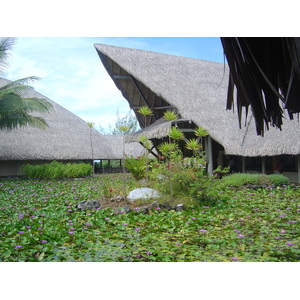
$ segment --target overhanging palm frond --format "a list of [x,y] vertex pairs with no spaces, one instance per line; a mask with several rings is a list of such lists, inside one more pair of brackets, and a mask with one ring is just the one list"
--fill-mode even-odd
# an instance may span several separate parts
[[225,56],[226,56],[230,70],[230,75],[227,99],[227,109],[231,109],[234,101],[233,90],[235,85],[237,92],[237,98],[236,100],[240,127],[241,123],[242,109],[251,107],[255,119],[257,134],[263,135],[265,127],[268,129],[270,125],[275,126],[281,129],[282,121],[282,114],[281,101],[283,102],[291,119],[294,113],[300,112],[300,38],[245,38],[241,37],[237,38],[221,38]]
[[24,111],[15,111],[1,114],[3,113],[0,114],[0,129],[9,129],[7,130],[15,129],[19,127],[27,126],[27,125],[41,129],[45,129],[48,126],[46,122],[43,118],[29,115],[28,114],[23,112]]
[[2,38],[0,41],[0,74],[4,72],[8,65],[8,62],[9,52],[12,48],[16,41],[16,39],[14,38],[9,37],[5,38]]

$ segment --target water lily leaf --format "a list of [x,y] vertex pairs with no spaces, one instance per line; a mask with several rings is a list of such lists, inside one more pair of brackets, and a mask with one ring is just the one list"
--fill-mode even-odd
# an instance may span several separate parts
[[45,255],[45,254],[43,251],[38,257],[39,262],[40,261],[43,260],[43,259]]

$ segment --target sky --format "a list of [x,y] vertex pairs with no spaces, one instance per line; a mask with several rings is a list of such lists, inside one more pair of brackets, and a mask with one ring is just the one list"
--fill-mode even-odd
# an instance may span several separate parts
[[152,51],[187,57],[219,62],[224,62],[223,50],[219,37],[93,37],[18,37],[11,53],[9,66],[4,77],[10,80],[14,80],[30,76],[37,76],[41,79],[31,85],[39,92],[78,116],[87,122],[93,122],[96,129],[102,128],[105,133],[109,132],[109,126],[114,127],[118,111],[120,118],[131,110],[127,101],[115,85],[105,69],[94,47],[94,43],[98,43]]

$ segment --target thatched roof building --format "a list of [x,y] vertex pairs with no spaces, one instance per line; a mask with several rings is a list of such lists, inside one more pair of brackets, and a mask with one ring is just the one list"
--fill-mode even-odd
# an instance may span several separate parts
[[[66,161],[87,161],[105,159],[122,159],[123,155],[123,142],[121,136],[111,136],[103,135],[95,129],[89,127],[85,121],[48,98],[33,90],[28,96],[43,98],[52,104],[53,108],[49,113],[42,114],[40,113],[32,113],[33,115],[43,117],[46,121],[48,126],[45,130],[31,127],[22,127],[11,130],[0,130],[0,165],[7,165],[7,161],[22,163],[32,161],[36,162],[57,160]],[[124,151],[128,155],[139,156],[143,150],[142,146],[136,143],[134,145],[126,146]],[[0,77],[0,87],[10,81]],[[4,169],[0,175],[6,175]]]
[[[229,75],[229,70],[226,64],[219,63],[141,50],[98,44],[94,44],[96,50],[104,66],[117,87],[126,99],[138,118],[141,128],[147,128],[127,137],[127,141],[137,141],[141,135],[154,139],[159,139],[166,133],[172,124],[161,120],[164,110],[176,110],[182,119],[186,120],[186,124],[192,124],[202,127],[208,131],[211,139],[222,146],[225,154],[246,157],[260,157],[281,155],[285,154],[294,155],[300,154],[300,125],[297,120],[283,119],[282,131],[273,127],[266,131],[264,137],[257,135],[257,129],[253,115],[249,108],[247,119],[245,113],[240,126],[237,111],[226,110]],[[146,105],[154,111],[153,117],[145,119],[137,112],[140,107]]]
[[[135,112],[142,128],[152,125],[144,133],[149,137],[161,137],[162,132],[166,132],[170,125],[163,122],[157,124],[162,117],[165,110],[170,109],[175,109],[183,119],[191,121],[207,130],[212,138],[224,147],[225,153],[230,155],[253,156],[269,156],[285,154],[300,155],[300,139],[295,138],[300,135],[300,125],[297,120],[284,119],[281,131],[272,127],[265,133],[265,137],[257,136],[255,122],[250,110],[247,119],[242,121],[242,125],[239,129],[237,114],[230,110],[226,110],[226,104],[228,84],[228,68],[225,64],[146,51],[99,44],[94,44],[101,60],[107,71],[130,105]],[[136,111],[145,104],[154,110],[154,115],[145,122],[143,117]],[[136,140],[143,133],[135,133],[128,141]]]

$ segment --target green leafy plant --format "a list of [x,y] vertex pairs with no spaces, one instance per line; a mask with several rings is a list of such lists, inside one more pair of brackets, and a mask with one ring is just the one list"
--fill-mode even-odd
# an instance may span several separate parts
[[[161,262],[299,262],[300,253],[298,228],[299,220],[299,203],[300,191],[298,185],[292,184],[255,190],[244,188],[239,189],[233,188],[219,189],[218,184],[221,180],[211,179],[205,198],[196,205],[192,197],[180,194],[172,203],[184,203],[187,208],[178,211],[155,207],[145,214],[143,210],[144,202],[138,206],[134,203],[123,202],[125,206],[132,205],[130,212],[123,207],[81,211],[76,209],[76,203],[85,200],[100,200],[104,204],[102,197],[107,191],[111,195],[116,195],[123,187],[123,174],[106,174],[99,176],[79,179],[48,179],[4,178],[0,180],[0,225],[1,231],[0,262]],[[185,172],[175,178],[185,187],[189,185],[190,174],[195,175],[197,162],[184,161],[180,167]],[[131,174],[126,174],[126,186],[131,189],[138,187]],[[162,171],[157,161],[153,171]],[[196,185],[202,177],[197,174]],[[171,199],[166,195],[163,200]],[[118,203],[109,201],[110,205]],[[194,186],[189,186],[188,191]]]
[[125,167],[128,169],[135,179],[136,180],[138,181],[146,177],[146,168],[148,160],[146,155],[144,155],[138,158],[134,158],[133,156],[127,157],[126,156],[125,163]]
[[196,151],[200,150],[202,149],[202,145],[199,143],[198,139],[192,138],[193,139],[189,139],[186,143],[185,147],[190,150],[193,151],[194,154],[195,152]]
[[158,149],[164,156],[169,157],[171,156],[172,152],[173,152],[177,149],[178,145],[176,143],[164,142],[162,143],[158,146]]
[[185,137],[184,136],[183,132],[179,129],[175,127],[171,127],[171,128],[168,134],[169,137],[174,140],[181,140]]
[[194,132],[196,136],[200,137],[204,137],[208,135],[209,135],[208,131],[201,127],[197,127]]
[[286,177],[282,175],[278,174],[267,175],[263,174],[256,174],[240,173],[236,173],[231,175],[223,177],[220,182],[224,187],[229,186],[240,186],[249,184],[256,185],[263,185],[261,184],[268,185],[274,184],[277,185],[288,184],[290,180]]
[[168,110],[164,112],[164,118],[168,121],[174,121],[178,119],[178,116],[177,112]]
[[66,164],[55,161],[48,164],[33,165],[29,164],[22,165],[22,169],[26,176],[33,178],[67,178],[84,177],[92,175],[92,166],[88,164],[82,163],[75,164],[68,163]]

